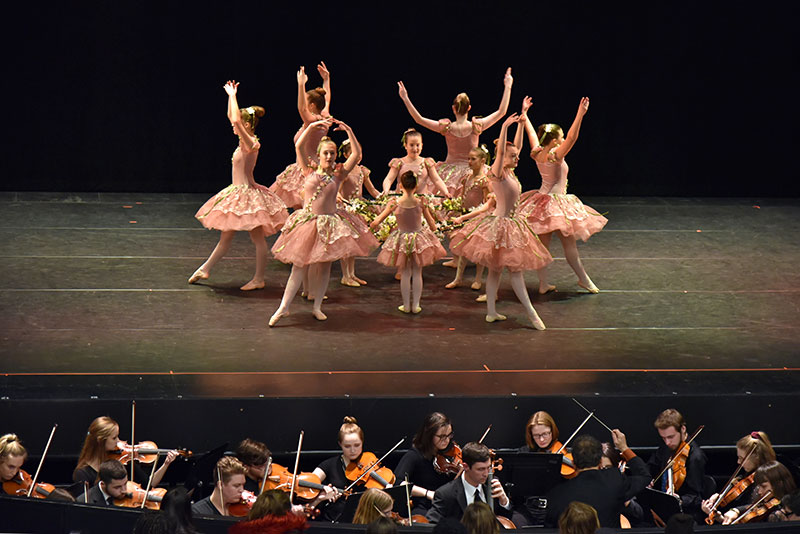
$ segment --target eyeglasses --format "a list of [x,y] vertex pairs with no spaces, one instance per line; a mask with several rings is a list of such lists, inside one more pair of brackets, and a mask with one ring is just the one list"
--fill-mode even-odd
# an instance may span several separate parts
[[452,433],[442,435],[436,434],[438,435],[434,435],[434,438],[441,440],[443,440],[452,439],[454,436],[454,432],[450,432]]
[[552,432],[551,431],[547,431],[539,434],[531,434],[533,439],[536,440],[549,438],[552,434]]

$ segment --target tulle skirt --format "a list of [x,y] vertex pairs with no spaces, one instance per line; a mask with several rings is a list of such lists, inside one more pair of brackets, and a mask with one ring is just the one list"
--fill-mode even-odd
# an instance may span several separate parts
[[454,231],[450,235],[450,248],[453,254],[466,257],[471,262],[484,265],[492,270],[499,271],[505,268],[513,272],[535,270],[544,267],[553,261],[550,254],[524,219],[517,215],[509,217],[499,217],[492,214],[471,220],[462,228]]
[[[437,162],[435,167],[440,177],[445,184],[451,195],[458,195],[465,181],[474,173],[467,163],[453,163]],[[484,164],[484,174],[488,174],[490,167]]]
[[301,168],[295,162],[285,168],[285,170],[276,177],[275,182],[268,188],[284,202],[287,207],[297,209],[301,208],[303,204],[303,194],[306,176],[303,173]]
[[224,231],[250,231],[260,226],[264,231],[265,236],[271,235],[279,231],[288,217],[288,213],[283,202],[267,188],[259,184],[254,186],[232,184],[218,193],[201,206],[195,215],[204,227]]
[[303,266],[315,263],[329,262],[353,256],[365,256],[378,247],[378,242],[363,222],[358,216],[339,211],[333,214],[314,214],[308,209],[303,209],[294,212],[290,215],[272,249],[275,258],[284,263]]
[[431,265],[448,254],[437,237],[426,226],[416,232],[401,232],[395,228],[384,243],[377,257],[377,261],[382,264],[391,267],[403,268],[413,258],[416,264],[420,266]]
[[569,194],[542,194],[536,191],[520,202],[517,211],[519,215],[526,217],[531,228],[538,234],[544,234],[559,230],[564,236],[573,236],[585,242],[592,235],[602,230],[609,220],[592,208],[583,204],[577,196]]

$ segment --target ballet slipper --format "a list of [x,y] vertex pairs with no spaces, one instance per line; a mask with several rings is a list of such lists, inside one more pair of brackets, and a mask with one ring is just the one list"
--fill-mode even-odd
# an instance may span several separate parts
[[399,305],[397,309],[402,312],[405,313],[410,313],[410,310],[407,310],[405,306],[403,305]]
[[482,285],[482,282],[479,280],[477,280],[473,282],[470,287],[474,290],[480,290]]
[[352,279],[356,282],[361,285],[367,285],[367,282],[364,280],[354,275],[353,275]]
[[198,268],[188,280],[188,284],[194,284],[200,280],[209,279],[209,274],[204,271],[200,268]]
[[361,285],[356,280],[352,279],[343,279],[345,278],[341,279],[340,284],[345,286],[352,287],[360,287]]
[[453,259],[450,260],[446,261],[442,264],[442,265],[446,267],[450,267],[455,268],[457,267],[457,261]]
[[419,306],[417,306],[413,308],[412,311],[413,314],[419,314],[422,310],[423,309]]
[[[311,294],[306,294],[308,295],[305,295],[307,300],[309,301],[313,301],[315,300],[315,296]],[[328,299],[328,297],[327,295],[323,297],[323,301]]]
[[279,308],[272,316],[267,324],[271,327],[275,325],[279,321],[281,317],[288,316],[290,312],[286,311],[283,311]]
[[445,288],[450,289],[458,287],[462,285],[462,279],[455,279],[449,283],[445,285]]
[[496,321],[504,321],[508,318],[507,317],[501,314],[497,313],[493,315],[486,315],[485,320],[486,322],[491,323],[495,322]]
[[476,302],[486,302],[487,300],[487,295],[485,294],[481,294],[483,295],[479,295],[476,299],[475,298]]
[[395,275],[395,280],[401,280],[402,276],[403,275],[399,272],[398,271]]
[[578,281],[578,286],[584,289],[593,294],[598,294],[599,290],[591,280],[587,280],[589,281],[585,283],[584,282]]
[[312,314],[314,318],[320,321],[323,321],[327,320],[327,316],[320,310],[312,310]]
[[538,315],[534,309],[533,315],[529,315],[529,318],[533,326],[536,330],[543,331],[546,329],[546,326]]
[[252,280],[240,287],[240,290],[245,291],[249,291],[253,290],[262,289],[265,287],[265,283],[262,279],[261,281]]
[[544,286],[540,285],[538,290],[539,294],[543,295],[552,291],[556,291],[556,286],[551,284],[548,284]]
[[301,298],[303,298],[307,297],[307,292],[302,290],[300,294]]

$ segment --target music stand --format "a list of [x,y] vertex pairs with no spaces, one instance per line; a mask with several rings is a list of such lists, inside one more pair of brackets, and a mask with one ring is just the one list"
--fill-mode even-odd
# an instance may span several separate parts
[[520,452],[511,454],[503,453],[503,470],[501,474],[506,481],[506,485],[510,488],[510,496],[513,502],[523,504],[528,497],[545,495],[562,480],[561,473],[562,454],[536,453]]
[[682,505],[680,497],[673,495],[651,488],[645,488],[645,490],[639,493],[636,498],[645,510],[649,508],[665,523],[674,515],[682,512]]

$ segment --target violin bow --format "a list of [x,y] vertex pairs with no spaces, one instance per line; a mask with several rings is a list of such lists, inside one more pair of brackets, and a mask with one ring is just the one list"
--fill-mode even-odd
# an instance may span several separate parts
[[583,421],[575,430],[572,434],[556,452],[555,454],[561,454],[562,452],[567,446],[570,442],[588,421],[590,419],[594,416],[594,412],[590,412],[589,414]]
[[88,504],[88,485],[89,485],[87,481],[84,481],[84,503],[87,504]]
[[405,482],[406,500],[408,515],[409,526],[413,526],[412,516],[411,509],[411,502],[409,486],[408,477],[408,473],[406,473],[404,479]]
[[[139,509],[144,509],[146,504],[149,493],[156,469],[156,465],[158,461],[156,458],[151,469],[151,471],[145,491],[145,493],[142,504]],[[158,457],[158,452],[157,455]]]
[[135,400],[132,400],[131,425],[131,455],[130,462],[131,466],[130,471],[130,481],[134,483],[134,476],[135,468],[134,470],[135,450],[136,452],[135,443],[136,443],[134,433],[135,435],[135,412],[136,404]]
[[768,491],[768,492],[755,503],[751,506],[743,513],[740,514],[735,520],[730,523],[731,526],[737,523],[748,514],[754,510],[767,499],[773,495],[772,489]]
[[271,469],[272,461],[272,457],[270,456],[267,461],[267,462],[264,474],[262,480],[260,488],[260,493],[263,493],[265,488],[268,475]]
[[58,425],[54,423],[52,430],[39,463],[36,472],[34,476],[30,487],[27,494],[27,497],[30,497],[35,486],[42,466],[49,449],[52,440],[55,432]]
[[575,403],[579,405],[582,409],[588,413],[598,422],[610,432],[613,432],[611,428],[602,421],[596,416],[595,416],[593,411],[591,411],[574,398],[571,398]]
[[492,424],[490,424],[487,428],[484,433],[478,441],[478,443],[482,443],[490,431],[492,427]]
[[[225,516],[229,515],[227,510],[227,506],[222,495],[223,491],[222,488],[223,484],[223,480],[221,474],[219,466],[217,464],[216,468],[218,480],[215,486],[215,492],[219,488],[220,500],[223,512],[222,515]],[[213,492],[210,498],[213,505]]]
[[362,478],[368,474],[373,467],[379,464],[390,454],[396,449],[405,441],[406,437],[404,436],[386,453],[382,457],[378,459],[367,467],[361,475],[347,487],[344,491],[345,493],[353,488]]
[[733,481],[742,469],[744,464],[756,449],[757,443],[754,441],[749,452],[730,478],[724,487],[724,488],[712,506],[708,517],[712,519],[719,505],[727,494],[733,487]]
[[300,455],[301,451],[304,434],[304,432],[302,429],[299,436],[298,447],[295,462],[292,478],[289,499],[290,503],[292,503],[294,495],[294,489],[296,481]]
[[650,484],[651,485],[655,484],[672,466],[685,447],[689,447],[691,443],[700,433],[704,429],[704,425],[701,425],[683,445],[677,449],[658,476],[653,479]]

